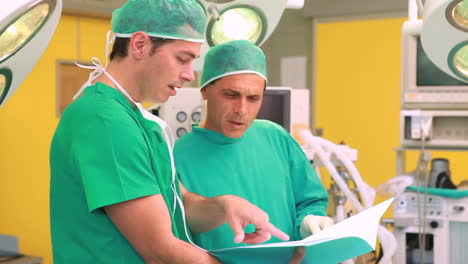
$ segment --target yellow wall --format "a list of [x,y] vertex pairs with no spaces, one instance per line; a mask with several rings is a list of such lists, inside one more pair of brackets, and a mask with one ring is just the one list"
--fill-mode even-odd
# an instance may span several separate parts
[[105,19],[79,18],[72,16],[62,16],[55,34],[45,52],[32,71],[15,93],[0,110],[0,234],[18,235],[21,253],[44,257],[44,264],[52,263],[49,222],[49,160],[48,156],[50,142],[58,121],[56,114],[56,60],[89,60],[92,55],[104,59],[106,31],[110,29],[109,21]]
[[[324,137],[336,143],[342,141],[358,150],[358,157],[357,166],[364,180],[374,187],[395,176],[396,170],[396,155],[394,149],[399,146],[400,76],[400,53],[401,27],[406,18],[389,18],[360,21],[352,21],[329,23],[319,23],[317,27],[316,73],[315,108],[316,127],[324,129]],[[434,157],[444,157],[449,158],[454,182],[458,184],[462,179],[468,179],[468,165],[465,160],[468,154],[461,152],[440,152],[431,152]],[[406,166],[407,170],[413,170],[416,166],[418,151],[407,152]]]

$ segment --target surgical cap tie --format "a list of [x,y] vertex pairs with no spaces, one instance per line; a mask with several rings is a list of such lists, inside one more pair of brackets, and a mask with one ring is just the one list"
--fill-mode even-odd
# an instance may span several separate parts
[[95,57],[92,57],[92,61],[91,61],[94,66],[89,65],[83,65],[76,62],[75,63],[78,67],[86,69],[90,69],[94,70],[89,74],[89,76],[88,80],[84,83],[73,97],[73,101],[74,100],[82,94],[85,88],[89,86],[101,75],[105,72],[105,69],[103,68],[101,63],[99,59]]

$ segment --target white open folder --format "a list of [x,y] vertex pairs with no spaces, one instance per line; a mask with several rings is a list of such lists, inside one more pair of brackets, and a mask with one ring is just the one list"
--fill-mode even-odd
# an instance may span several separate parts
[[304,246],[306,250],[306,254],[302,263],[325,264],[334,264],[366,253],[375,250],[378,226],[382,216],[392,203],[394,198],[391,198],[383,202],[342,221],[302,240],[276,243],[264,244],[214,250],[209,251],[224,263],[241,264],[258,264],[262,263],[269,264],[284,264],[288,263],[292,256],[296,247],[300,246]]

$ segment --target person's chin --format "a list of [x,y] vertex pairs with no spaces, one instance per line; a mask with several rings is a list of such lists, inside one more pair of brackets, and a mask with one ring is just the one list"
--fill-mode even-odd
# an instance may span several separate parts
[[158,103],[164,103],[168,101],[172,95],[169,93],[165,93],[167,94],[160,95],[157,99]]
[[244,134],[245,130],[237,130],[235,131],[225,131],[224,136],[231,138],[239,138]]

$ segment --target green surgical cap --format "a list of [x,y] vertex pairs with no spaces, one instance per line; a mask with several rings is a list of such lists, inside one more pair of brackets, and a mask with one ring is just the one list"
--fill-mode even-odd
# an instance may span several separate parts
[[247,40],[233,40],[235,41],[226,42],[215,46],[210,49],[205,56],[203,70],[201,80],[201,89],[213,81],[225,76],[246,73],[253,73],[259,75],[267,81],[267,77],[266,59],[263,51],[252,42]]
[[119,37],[130,37],[135,32],[142,31],[153,37],[173,39],[180,39],[193,42],[203,42],[204,38],[206,19],[203,7],[195,0],[130,0],[112,13],[111,23],[113,32]]

